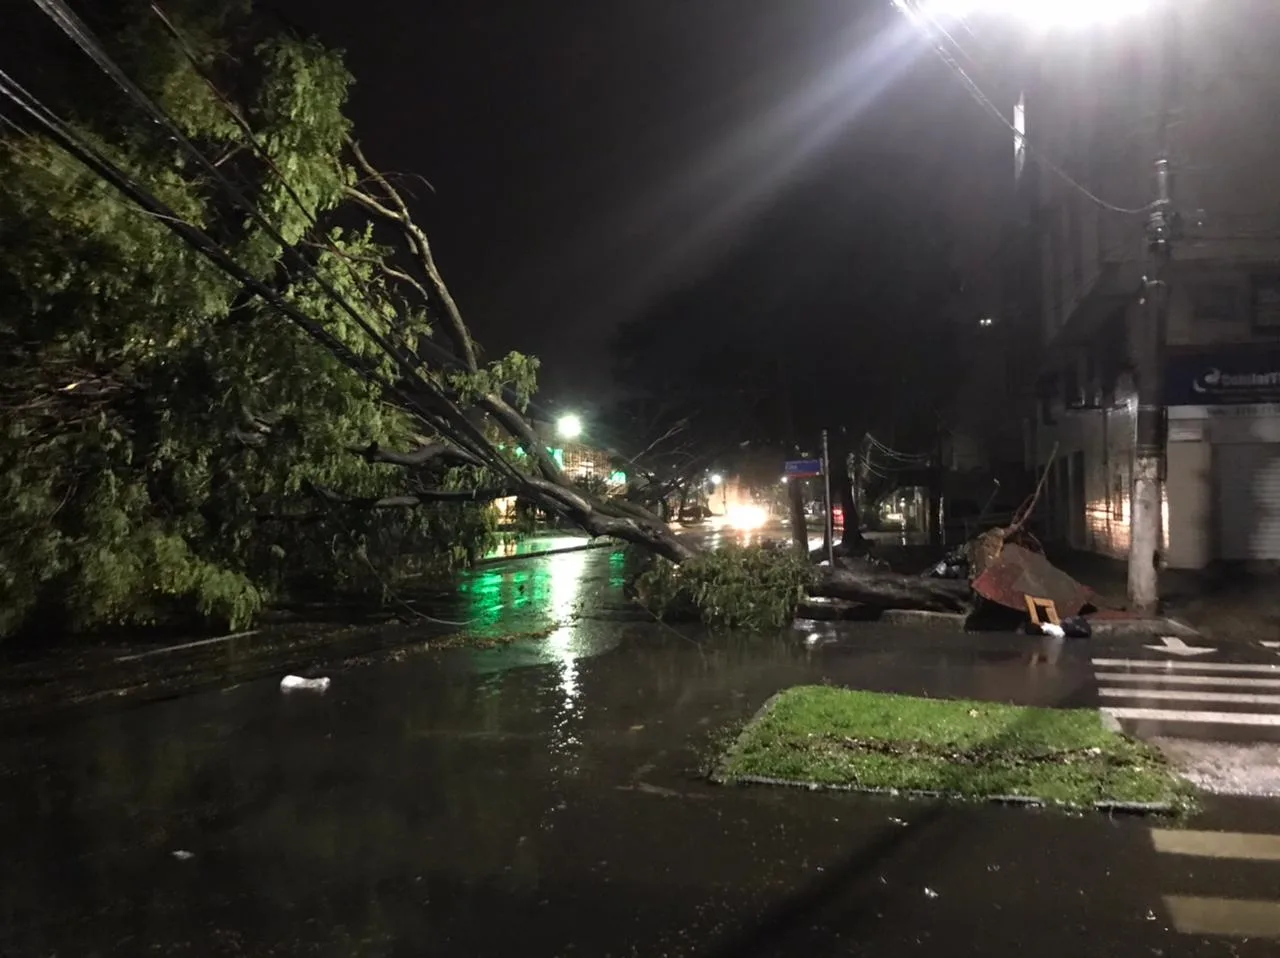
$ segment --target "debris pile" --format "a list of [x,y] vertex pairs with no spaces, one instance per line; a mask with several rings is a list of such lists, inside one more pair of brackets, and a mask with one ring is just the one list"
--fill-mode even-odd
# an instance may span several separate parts
[[863,560],[838,560],[835,577],[829,577],[820,594],[881,608],[969,612],[983,602],[1027,614],[1032,631],[1075,638],[1089,637],[1092,629],[1081,613],[1095,605],[1095,592],[1052,564],[1027,526],[1043,491],[1047,469],[1033,493],[1011,519],[1010,525],[987,530],[955,549],[920,576],[888,572]]

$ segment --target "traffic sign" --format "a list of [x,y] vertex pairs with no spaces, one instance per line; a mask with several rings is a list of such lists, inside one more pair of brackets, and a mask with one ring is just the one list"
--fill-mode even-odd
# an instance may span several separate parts
[[805,460],[786,461],[784,473],[787,478],[804,478],[817,477],[823,475],[822,461],[818,459],[809,459]]

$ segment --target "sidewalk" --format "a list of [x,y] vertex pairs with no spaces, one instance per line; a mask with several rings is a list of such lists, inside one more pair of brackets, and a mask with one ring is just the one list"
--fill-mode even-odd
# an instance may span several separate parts
[[[1280,639],[1280,573],[1264,573],[1241,570],[1190,571],[1186,570],[1165,570],[1161,575],[1162,613],[1186,622],[1208,637],[1224,641],[1249,642]],[[1123,609],[1127,607],[1127,567],[1124,561],[1089,553],[1050,550],[1049,557],[1057,566],[1097,593],[1100,607],[1106,609]]]

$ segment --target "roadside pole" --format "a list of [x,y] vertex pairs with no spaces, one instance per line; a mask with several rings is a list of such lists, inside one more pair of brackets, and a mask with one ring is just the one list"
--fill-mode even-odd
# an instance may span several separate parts
[[795,549],[799,554],[808,557],[809,551],[807,525],[804,509],[804,492],[801,479],[789,477],[787,482],[790,510],[792,536]]
[[1149,257],[1134,360],[1137,376],[1137,416],[1131,496],[1132,512],[1128,566],[1128,591],[1131,607],[1142,614],[1155,614],[1159,605],[1159,570],[1163,545],[1163,503],[1166,472],[1167,414],[1164,391],[1164,370],[1172,265],[1173,216],[1169,134],[1175,97],[1179,49],[1174,3],[1162,15],[1156,42],[1161,62],[1156,124],[1155,195],[1147,225]]
[[822,470],[824,481],[825,521],[825,537],[829,564],[834,568],[834,527],[832,510],[831,477],[828,430],[822,429]]
[[[807,524],[804,509],[804,491],[800,483],[807,479],[820,477],[829,472],[825,464],[826,454],[825,445],[826,435],[824,430],[824,442],[823,459],[799,459],[789,460],[785,463],[783,480],[789,487],[793,536],[797,551],[805,556],[809,555]],[[795,453],[801,455],[800,449],[796,446]],[[829,506],[829,479],[827,497]]]

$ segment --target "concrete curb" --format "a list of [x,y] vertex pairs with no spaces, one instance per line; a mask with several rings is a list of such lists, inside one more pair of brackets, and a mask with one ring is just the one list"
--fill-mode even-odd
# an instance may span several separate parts
[[1170,617],[1159,617],[1128,619],[1107,619],[1097,620],[1086,616],[1091,625],[1094,637],[1110,638],[1168,636],[1191,640],[1203,638],[1202,634],[1189,624]]
[[475,567],[480,567],[535,558],[606,548],[616,547],[620,543],[611,539],[604,541],[592,541],[579,545],[537,551],[507,556],[497,556],[487,557],[476,561]]
[[880,789],[851,785],[829,784],[750,775],[713,779],[718,785],[759,785],[801,788],[810,791],[833,791],[849,793],[921,799],[946,800],[955,802],[995,804],[1051,808],[1074,811],[1090,808],[1096,811],[1137,815],[1174,815],[1179,811],[1176,805],[1168,803],[1151,803],[1108,801],[1093,802],[1091,806],[1079,806],[1047,801],[1036,797],[1009,795],[1000,795],[977,798],[947,792],[903,789]]
[[925,628],[953,631],[965,631],[968,620],[967,614],[916,610],[886,609],[876,621],[893,626]]
[[739,750],[749,729],[768,714],[775,705],[777,700],[790,689],[782,689],[770,696],[745,722],[741,730],[727,749],[715,769],[707,776],[712,783],[723,785],[730,784],[731,780],[719,772],[718,768],[723,766],[724,760]]

